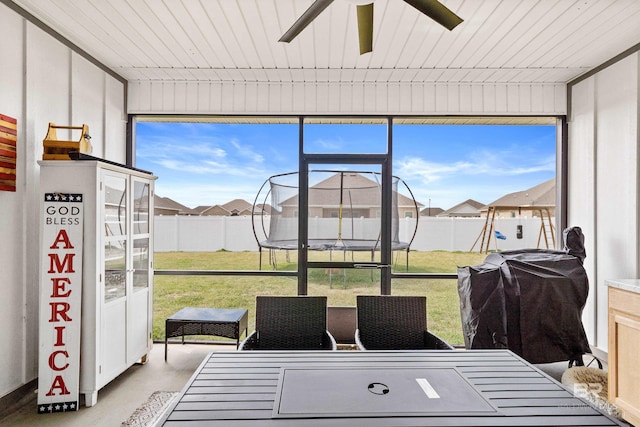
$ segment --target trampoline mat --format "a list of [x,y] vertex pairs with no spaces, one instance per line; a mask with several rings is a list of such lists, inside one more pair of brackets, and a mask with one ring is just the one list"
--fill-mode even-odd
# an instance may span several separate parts
[[[380,250],[380,241],[374,240],[342,239],[340,240],[332,239],[309,239],[309,250],[320,251],[376,251]],[[264,248],[286,250],[297,250],[297,240],[266,240],[260,242],[260,246]],[[409,248],[409,243],[405,242],[392,242],[392,250],[405,250]]]

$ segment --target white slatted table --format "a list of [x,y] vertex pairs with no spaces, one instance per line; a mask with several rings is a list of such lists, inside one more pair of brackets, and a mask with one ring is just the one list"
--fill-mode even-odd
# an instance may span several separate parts
[[[305,351],[301,352],[277,351],[214,352],[207,357],[163,417],[159,425],[171,426],[315,426],[596,426],[622,425],[565,389],[562,385],[508,350],[463,350],[457,351]],[[406,409],[385,405],[389,398],[398,398],[398,393],[411,393],[411,400],[404,397],[396,401]],[[407,382],[407,390],[400,379],[415,372],[416,378]],[[409,401],[416,398],[423,400],[417,410]],[[380,405],[370,407],[372,392]],[[456,406],[448,405],[452,398],[458,397]],[[412,383],[416,383],[423,391],[406,391],[416,388]],[[307,386],[300,387],[300,379],[308,380]],[[362,388],[370,382],[370,394]],[[359,395],[344,398],[353,391]],[[332,387],[335,378],[337,387]]]

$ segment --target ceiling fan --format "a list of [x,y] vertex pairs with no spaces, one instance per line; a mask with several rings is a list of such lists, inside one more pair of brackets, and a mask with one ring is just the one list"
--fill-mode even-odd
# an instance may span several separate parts
[[[404,1],[449,30],[452,30],[463,21],[462,19],[445,6],[436,0],[402,0]],[[373,36],[373,3],[362,5],[357,5],[357,14],[360,54],[368,53],[372,51]],[[323,11],[335,0],[316,0],[311,5],[296,21],[279,40],[281,42],[290,42],[303,30]]]

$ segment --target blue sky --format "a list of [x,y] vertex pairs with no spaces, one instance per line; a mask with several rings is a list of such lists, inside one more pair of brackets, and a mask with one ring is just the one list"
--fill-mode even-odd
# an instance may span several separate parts
[[[507,193],[523,190],[555,177],[556,157],[555,126],[475,125],[395,125],[393,131],[393,173],[407,183],[418,201],[427,206],[447,209],[467,199],[487,204]],[[296,171],[298,167],[298,124],[241,124],[138,122],[136,130],[136,166],[152,172],[157,176],[156,193],[190,207],[221,204],[240,197],[252,203],[263,182],[273,175]],[[380,152],[385,148],[387,133],[386,125],[318,125],[305,125],[305,151],[317,153],[357,153]],[[355,166],[360,170],[368,170],[366,166]]]

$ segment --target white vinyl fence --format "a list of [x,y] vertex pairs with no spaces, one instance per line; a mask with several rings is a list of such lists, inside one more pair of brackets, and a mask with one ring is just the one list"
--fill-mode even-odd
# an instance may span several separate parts
[[[258,251],[258,245],[254,235],[251,216],[230,217],[224,216],[155,216],[154,251],[159,252],[184,251],[189,252],[209,252],[221,250],[236,251]],[[481,239],[478,239],[485,224],[485,218],[450,218],[420,217],[415,237],[411,245],[411,250],[426,251],[440,250],[447,251],[470,251],[476,241],[474,251],[479,251]],[[496,240],[494,236],[491,237],[490,249],[508,250],[537,248],[538,239],[542,221],[538,218],[516,218],[496,219],[494,226],[502,235],[507,236],[506,240]],[[322,235],[323,226],[332,230],[336,229],[337,219],[311,219],[310,224],[310,235]],[[399,236],[401,241],[410,242],[415,226],[415,218],[400,219]],[[379,220],[373,219],[355,218],[352,225],[355,234],[359,230],[365,230],[373,224],[377,224]],[[522,225],[523,231],[522,239],[516,238],[517,225]],[[546,249],[543,236],[539,247]],[[556,247],[561,247],[561,242],[556,238]],[[264,235],[257,235],[260,240],[264,240]]]

